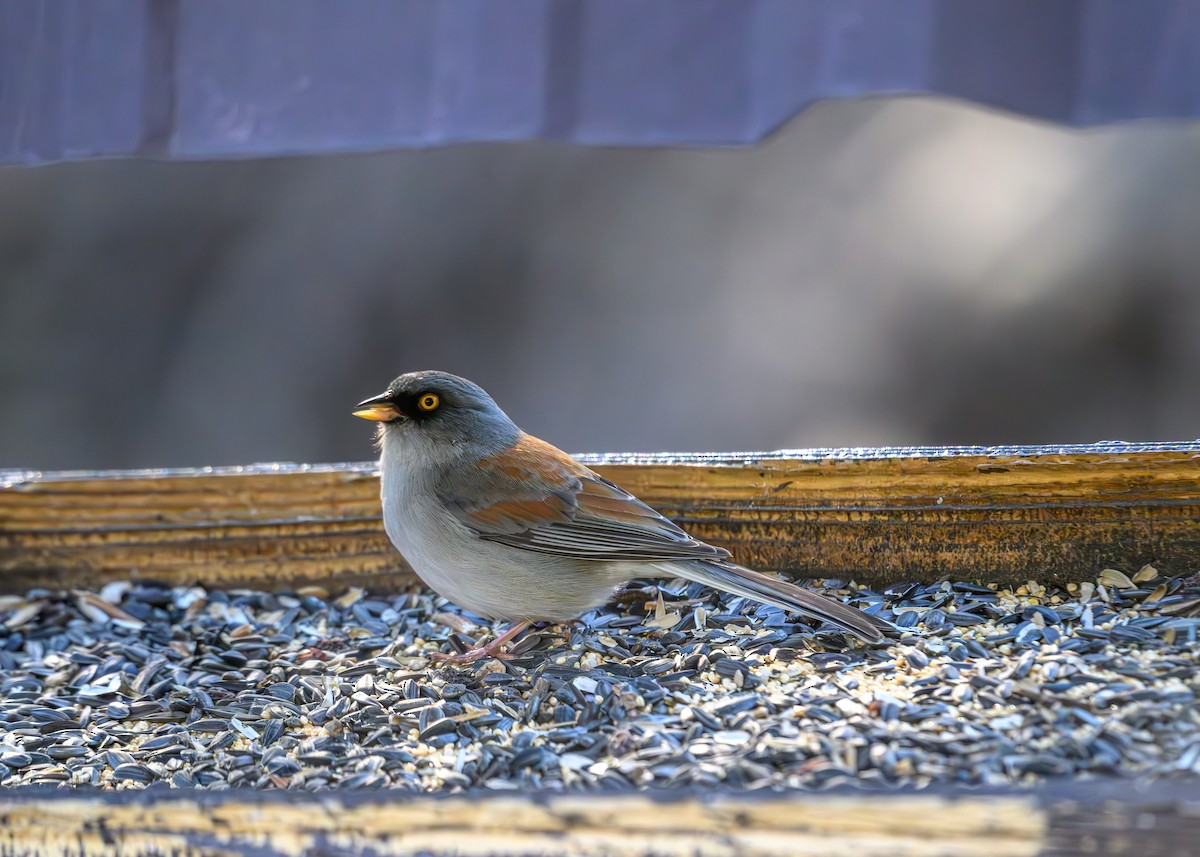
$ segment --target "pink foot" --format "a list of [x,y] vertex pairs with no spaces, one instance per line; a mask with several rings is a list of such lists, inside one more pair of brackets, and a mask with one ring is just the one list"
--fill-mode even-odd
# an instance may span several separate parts
[[512,641],[530,627],[532,623],[528,621],[522,621],[513,624],[508,630],[493,640],[485,644],[476,646],[466,652],[449,654],[439,652],[431,654],[432,660],[436,663],[443,665],[459,665],[472,663],[489,657],[507,661],[513,657],[502,650],[505,645]]

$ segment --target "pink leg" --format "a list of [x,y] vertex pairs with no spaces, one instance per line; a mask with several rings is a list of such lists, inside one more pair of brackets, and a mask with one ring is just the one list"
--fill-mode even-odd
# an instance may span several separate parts
[[493,640],[483,645],[478,645],[465,652],[453,654],[433,653],[432,658],[435,662],[450,665],[456,665],[469,663],[490,657],[506,660],[510,657],[500,650],[504,645],[512,641],[532,625],[532,621],[524,620],[515,623],[505,632]]

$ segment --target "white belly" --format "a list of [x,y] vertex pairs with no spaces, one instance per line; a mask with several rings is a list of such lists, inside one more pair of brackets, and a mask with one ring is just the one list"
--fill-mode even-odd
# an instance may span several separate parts
[[608,600],[617,585],[635,574],[614,563],[580,561],[531,552],[483,540],[444,510],[431,489],[409,479],[384,479],[382,490],[383,518],[389,538],[423,582],[440,595],[470,611],[486,618],[567,620]]
[[475,582],[486,573],[480,566],[478,549],[472,550],[471,540],[478,541],[477,537],[447,514],[437,514],[427,507],[425,512],[421,512],[422,504],[409,503],[401,492],[391,497],[385,489],[383,496],[385,530],[393,544],[424,583],[440,595],[475,613],[485,616],[493,615],[479,594]]

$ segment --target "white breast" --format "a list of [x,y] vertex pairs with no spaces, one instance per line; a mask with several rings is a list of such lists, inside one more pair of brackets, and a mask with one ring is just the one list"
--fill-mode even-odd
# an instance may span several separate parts
[[530,552],[483,540],[452,516],[438,500],[431,470],[418,461],[404,459],[402,451],[385,442],[381,462],[383,519],[388,537],[425,584],[444,597],[480,616],[502,619],[569,619],[608,600],[615,586],[635,574],[614,564],[579,561]]
[[385,529],[391,541],[426,585],[445,597],[474,612],[480,612],[480,606],[472,596],[472,570],[478,561],[470,541],[477,541],[476,537],[449,515],[442,511],[432,488],[423,477],[422,468],[409,466],[404,461],[390,460],[386,448],[382,464],[381,497]]

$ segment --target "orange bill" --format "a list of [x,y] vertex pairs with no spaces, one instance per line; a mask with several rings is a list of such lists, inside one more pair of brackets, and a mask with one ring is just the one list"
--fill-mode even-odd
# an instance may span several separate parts
[[356,405],[353,415],[368,420],[383,422],[396,420],[402,415],[386,393],[367,399]]

